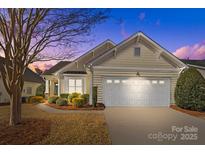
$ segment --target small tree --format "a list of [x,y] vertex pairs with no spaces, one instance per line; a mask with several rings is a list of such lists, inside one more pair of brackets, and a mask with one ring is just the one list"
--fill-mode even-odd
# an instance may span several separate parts
[[178,79],[175,90],[175,97],[176,105],[182,108],[187,109],[200,111],[205,110],[205,80],[201,74],[194,68],[188,68],[181,73],[179,78]]
[[36,96],[40,96],[44,97],[45,95],[45,83],[41,84],[38,88],[37,86],[36,92]]
[[[102,9],[25,9],[0,9],[0,50],[2,49],[5,57],[3,67],[1,70],[2,80],[3,78],[4,85],[10,97],[10,125],[15,125],[21,122],[21,96],[24,83],[23,75],[26,69],[30,63],[41,60],[58,60],[64,58],[71,58],[73,55],[72,50],[73,46],[77,45],[80,43],[88,41],[84,37],[89,34],[92,27],[97,24],[101,22],[107,18],[107,11]],[[56,51],[56,47],[58,47]],[[54,51],[56,52],[49,52]]]

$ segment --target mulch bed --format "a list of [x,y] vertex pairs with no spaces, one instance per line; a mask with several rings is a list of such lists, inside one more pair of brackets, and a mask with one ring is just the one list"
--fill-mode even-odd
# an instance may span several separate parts
[[6,121],[0,123],[0,144],[3,145],[20,145],[27,144],[25,145],[32,144],[38,144],[38,142],[39,142],[50,133],[50,128],[51,124],[50,121],[41,119],[23,119],[21,124],[20,124],[16,126],[9,126],[8,123],[10,122]]
[[82,107],[79,107],[79,108],[75,106],[71,105],[64,106],[60,106],[53,103],[43,103],[46,105],[57,109],[66,110],[104,110],[105,108],[106,107],[102,104],[99,103],[95,106],[97,107],[93,107],[92,105],[86,105]]
[[175,105],[170,105],[170,109],[171,107],[173,109],[187,114],[198,117],[205,117],[205,112],[193,111],[185,109],[181,109],[183,108],[178,107]]

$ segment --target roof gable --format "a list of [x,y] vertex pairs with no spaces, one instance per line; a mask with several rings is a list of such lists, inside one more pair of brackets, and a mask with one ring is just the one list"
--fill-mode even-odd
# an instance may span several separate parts
[[42,74],[45,75],[51,75],[62,68],[63,67],[71,63],[70,61],[61,61],[59,62],[48,70],[47,70]]
[[158,55],[163,55],[163,56],[167,61],[171,62],[176,65],[176,66],[180,68],[185,67],[187,67],[186,64],[185,64],[172,54],[166,50],[166,49],[162,47],[157,43],[150,38],[148,36],[141,32],[139,32],[134,34],[127,39],[121,42],[114,47],[103,54],[99,56],[95,59],[86,64],[89,66],[90,66],[98,64],[103,61],[103,62],[108,59],[112,56],[115,55],[115,51],[117,53],[119,50],[127,46],[128,46],[134,42],[135,43],[139,43],[143,41],[143,43],[145,43],[147,47],[152,48],[160,54]]
[[[134,43],[128,45],[128,46],[121,48],[117,53],[113,53],[113,55],[103,59],[100,63],[96,63],[95,66],[116,67],[128,67],[147,68],[167,68],[171,69],[172,68],[176,68],[176,66],[171,63],[169,63],[166,59],[161,56],[159,56],[159,53],[153,49],[151,49],[146,46],[142,43],[136,43],[132,42]],[[135,50],[136,48],[139,52],[139,55],[135,55]]]
[[[25,72],[23,77],[24,79],[24,81],[28,82],[43,83],[44,81],[42,77],[28,68],[27,68]],[[3,63],[4,59],[3,57],[0,57],[0,71],[3,67]]]
[[58,73],[62,73],[72,71],[70,72],[74,71],[78,71],[76,72],[80,71],[82,71],[80,72],[85,71],[85,66],[87,62],[93,59],[95,59],[95,58],[109,49],[115,46],[115,43],[110,40],[106,40],[84,54],[76,59],[71,63],[70,64],[63,67],[58,71],[57,70],[56,74]]

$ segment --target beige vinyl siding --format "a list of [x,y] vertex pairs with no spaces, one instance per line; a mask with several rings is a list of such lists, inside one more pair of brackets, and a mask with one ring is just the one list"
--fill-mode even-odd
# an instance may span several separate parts
[[[136,77],[136,73],[134,72],[129,72],[105,71],[94,71],[93,76],[93,85],[98,87],[98,103],[104,103],[103,100],[103,81],[104,77],[116,76],[117,77]],[[178,72],[172,73],[167,73],[149,72],[140,72],[140,77],[155,78],[169,78],[171,83],[170,84],[171,92],[170,96],[171,96],[170,101],[171,105],[173,103],[175,103],[174,98],[174,93],[177,80],[178,76]]]
[[[24,82],[23,92],[22,93],[22,97],[36,96],[34,95],[36,95],[36,91],[37,89],[41,84],[40,83],[28,82]],[[31,94],[27,93],[27,88],[31,88]]]
[[68,71],[86,71],[85,66],[86,63],[91,60],[95,58],[109,49],[113,47],[114,46],[110,43],[108,42],[106,43],[102,46],[92,52],[89,53],[81,57],[72,63],[67,66],[68,67],[64,69],[63,72]]
[[88,94],[90,93],[90,81],[92,76],[90,75],[92,74],[88,74],[85,79],[86,83],[85,82],[86,86],[86,90],[85,93]]
[[3,80],[2,79],[0,75],[0,103],[4,103],[7,102],[5,103],[9,102],[9,96],[4,86]]
[[[151,68],[174,68],[174,66],[166,61],[164,58],[159,56],[159,52],[153,51],[152,50],[154,49],[150,49],[148,48],[143,44],[142,43],[138,44],[135,43],[120,50],[118,51],[117,49],[117,53],[116,57],[114,56],[112,56],[108,59],[100,64],[100,66],[110,66],[115,67],[113,66],[122,67],[134,67]],[[136,47],[140,47],[140,56],[134,56],[134,48]]]
[[65,89],[64,84],[65,86],[64,82],[65,82],[64,78],[61,78],[60,81],[60,91],[61,95],[63,93],[65,93]]
[[[36,96],[34,95],[36,95],[36,91],[39,86],[41,85],[40,83],[28,82],[26,82],[25,80],[23,89],[22,93],[22,97]],[[0,103],[5,102],[9,102],[9,98],[10,99],[8,94],[4,86],[2,79],[0,77],[0,88],[1,86],[0,93],[1,93],[0,98]],[[28,94],[27,92],[27,88],[31,89],[31,94]]]

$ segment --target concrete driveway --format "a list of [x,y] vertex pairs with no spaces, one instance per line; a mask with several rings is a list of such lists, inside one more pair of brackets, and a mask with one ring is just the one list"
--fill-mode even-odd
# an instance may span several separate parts
[[137,107],[121,107],[117,108],[112,107],[106,108],[104,112],[106,120],[107,121],[112,142],[112,144],[172,144],[205,144],[205,120],[194,117],[168,108],[159,108],[155,107],[151,108]]

